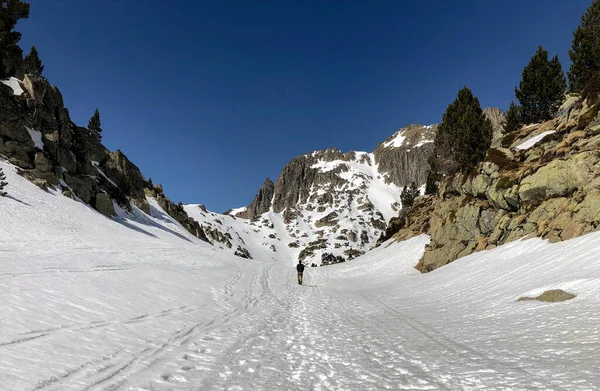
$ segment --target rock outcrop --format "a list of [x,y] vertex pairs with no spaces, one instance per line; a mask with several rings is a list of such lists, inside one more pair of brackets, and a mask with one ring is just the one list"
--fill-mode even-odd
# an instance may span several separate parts
[[[394,220],[390,225],[396,232],[387,232],[380,240],[393,236],[400,240],[421,233],[431,234],[431,241],[417,267],[425,273],[476,251],[486,250],[522,237],[535,236],[546,238],[553,242],[572,238],[597,230],[600,223],[600,143],[600,114],[582,128],[579,119],[594,108],[586,108],[575,100],[568,100],[557,118],[539,125],[528,126],[512,134],[506,135],[500,141],[500,147],[490,149],[484,162],[480,164],[475,172],[468,175],[458,175],[442,185],[437,196],[419,197],[412,208]],[[527,140],[539,140],[528,148],[522,147]]]
[[240,246],[238,246],[234,254],[235,255],[241,257],[241,258],[252,259],[252,257],[248,250]]
[[175,204],[163,194],[162,186],[158,185],[156,187],[144,189],[146,195],[155,198],[161,208],[170,216],[184,227],[191,234],[204,241],[210,243],[203,228],[197,221],[192,218],[190,218],[186,212],[182,203]]
[[493,133],[492,142],[492,147],[496,147],[498,146],[503,135],[503,133],[506,123],[506,117],[504,113],[501,109],[493,107],[489,107],[482,110],[487,119],[489,119],[492,124]]
[[576,297],[576,295],[566,292],[560,289],[555,289],[553,290],[548,290],[536,297],[520,297],[517,301],[527,301],[534,300],[546,302],[559,302],[568,300],[572,299]]
[[[286,209],[294,209],[300,204],[306,203],[311,193],[312,186],[326,185],[337,186],[341,185],[346,181],[338,175],[342,172],[347,171],[347,167],[341,164],[331,170],[323,171],[315,167],[319,162],[347,161],[353,157],[354,153],[343,154],[339,149],[331,148],[324,151],[316,151],[309,154],[300,156],[293,159],[284,167],[275,185],[272,205],[275,212],[280,213]],[[321,199],[323,203],[327,203],[328,195]]]
[[414,182],[419,185],[424,184],[426,180],[429,170],[427,160],[433,150],[433,143],[437,129],[437,125],[432,125],[426,126],[413,124],[401,129],[382,143],[381,142],[373,152],[375,158],[375,162],[378,166],[378,171],[384,175],[389,183],[393,183],[400,187],[409,186]]
[[[20,169],[20,174],[45,189],[49,186],[60,187],[66,196],[83,201],[108,217],[116,216],[113,201],[125,209],[131,209],[130,201],[146,213],[150,213],[145,191],[148,185],[141,172],[121,151],[111,152],[102,145],[96,134],[85,128],[76,126],[71,120],[59,90],[43,78],[24,74],[23,82],[10,79],[19,84],[23,92],[14,90],[4,83],[0,83],[0,153]],[[199,224],[188,217],[182,210],[161,194],[158,200],[165,208],[167,212],[193,234],[203,240],[208,240]]]
[[236,217],[251,219],[256,217],[270,210],[274,193],[275,184],[268,178],[266,178],[262,186],[253,200],[245,209],[245,210],[236,214]]
[[100,193],[95,196],[96,201],[94,206],[99,212],[107,217],[112,217],[116,216],[113,202],[111,198],[105,193]]

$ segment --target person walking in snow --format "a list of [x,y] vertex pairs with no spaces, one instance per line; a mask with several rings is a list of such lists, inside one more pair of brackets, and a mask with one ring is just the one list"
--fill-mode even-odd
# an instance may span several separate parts
[[299,260],[298,264],[296,267],[298,274],[298,284],[302,285],[303,276],[303,272],[305,267],[303,263]]

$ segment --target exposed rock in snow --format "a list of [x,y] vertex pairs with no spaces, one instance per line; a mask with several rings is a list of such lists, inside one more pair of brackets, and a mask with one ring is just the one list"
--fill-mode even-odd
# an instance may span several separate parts
[[559,302],[568,300],[572,299],[576,297],[576,295],[566,292],[561,289],[555,289],[553,290],[548,290],[536,297],[528,297],[524,296],[519,298],[518,301],[522,301],[535,300],[547,302]]

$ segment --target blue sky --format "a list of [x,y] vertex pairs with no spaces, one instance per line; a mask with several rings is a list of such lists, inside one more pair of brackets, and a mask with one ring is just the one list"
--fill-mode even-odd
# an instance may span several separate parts
[[439,123],[444,110],[464,84],[473,90],[483,106],[508,107],[524,67],[540,44],[559,58],[567,70],[572,33],[592,0],[541,0],[287,1],[221,1],[31,0],[31,17],[19,23],[25,54],[35,45],[45,66],[44,75],[60,89],[74,122],[85,127],[95,108],[100,109],[104,144],[111,150],[121,149],[155,183],[162,183],[168,196],[175,202],[200,203],[217,212],[249,203],[267,176],[275,181],[284,165],[293,157],[318,149],[336,147],[342,150],[370,151],[398,129],[412,123]]

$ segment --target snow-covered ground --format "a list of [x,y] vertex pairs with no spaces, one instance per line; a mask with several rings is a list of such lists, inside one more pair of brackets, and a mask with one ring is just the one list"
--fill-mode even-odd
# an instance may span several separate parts
[[[423,276],[413,269],[429,239],[423,236],[399,243],[388,243],[349,263],[305,270],[305,286],[297,286],[292,262],[258,256],[252,261],[232,256],[229,252],[195,239],[152,202],[152,217],[137,210],[131,215],[119,210],[119,219],[107,219],[90,208],[54,192],[46,193],[16,175],[12,166],[0,161],[8,178],[8,196],[0,201],[0,390],[386,390],[588,390],[600,388],[600,232],[553,245],[537,239],[511,243],[493,250],[474,254]],[[575,299],[561,303],[517,302],[517,297],[536,294],[548,288],[562,288],[578,295]]]

